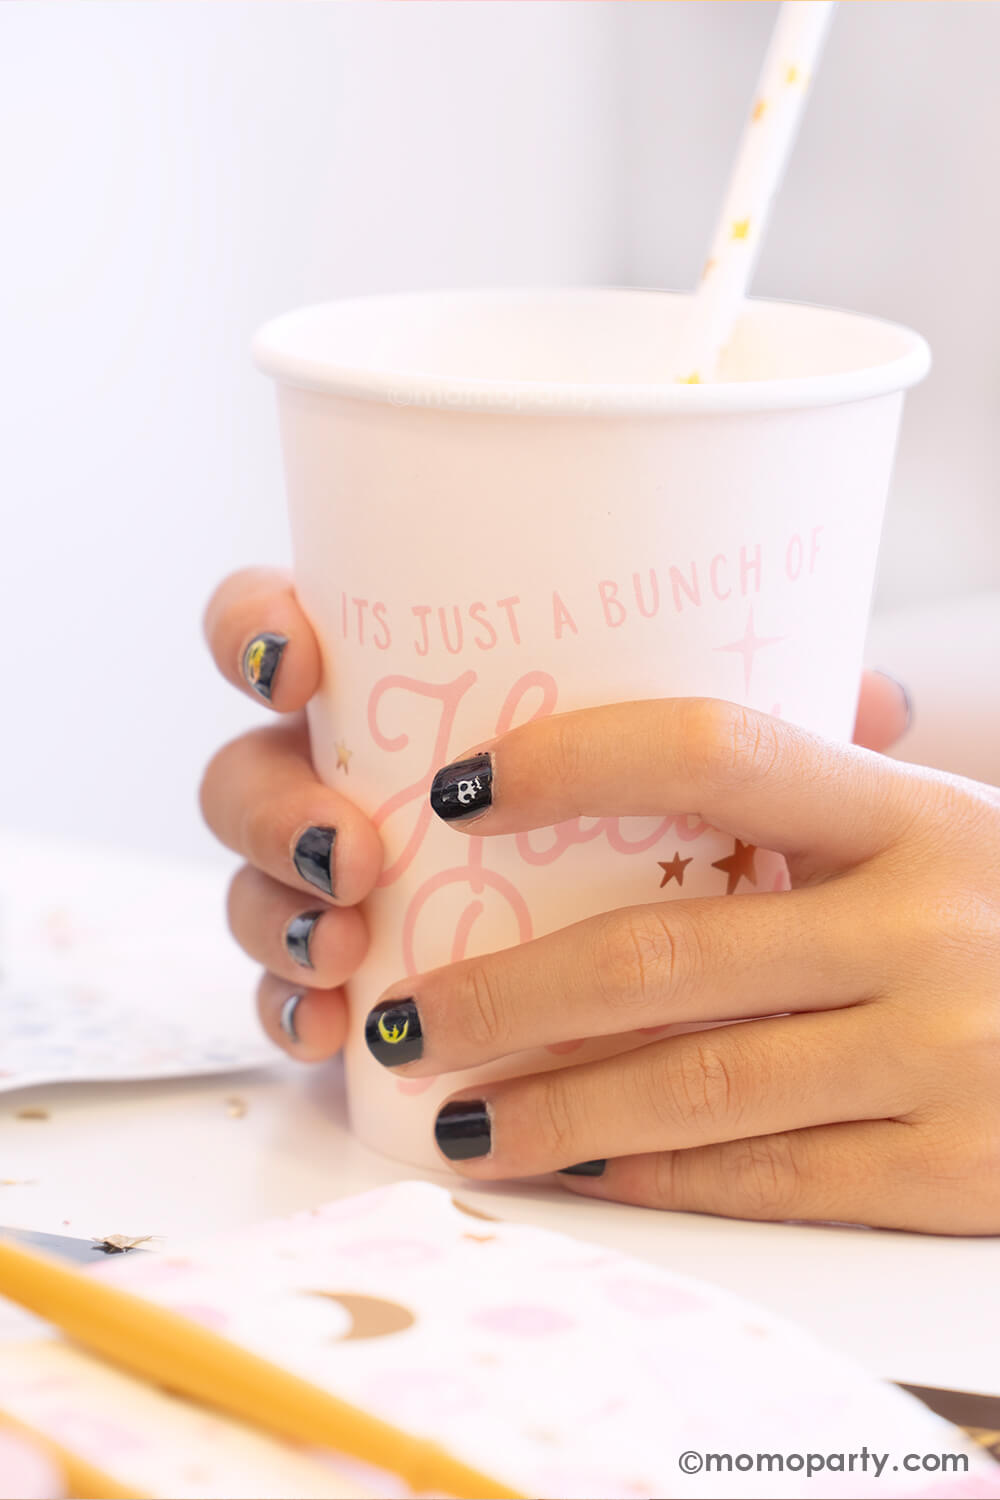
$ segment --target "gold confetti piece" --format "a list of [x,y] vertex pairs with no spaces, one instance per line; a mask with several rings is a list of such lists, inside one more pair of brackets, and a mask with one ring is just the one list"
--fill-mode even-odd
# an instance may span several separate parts
[[469,1217],[490,1222],[498,1222],[497,1216],[492,1215],[474,1207],[452,1196],[451,1201],[455,1209]]
[[731,227],[731,239],[736,240],[745,240],[748,238],[750,229],[750,218],[734,221]]
[[765,115],[767,108],[767,101],[764,99],[759,99],[756,103],[752,112],[751,119],[754,122],[759,122]]
[[248,1107],[245,1101],[238,1097],[230,1097],[225,1102],[225,1106],[227,1115],[232,1118],[241,1118],[246,1115]]
[[24,1108],[16,1112],[15,1118],[22,1120],[47,1120],[50,1118],[48,1110],[35,1107]]
[[717,263],[715,258],[709,257],[704,264],[701,275],[701,279],[705,280],[714,269]]
[[33,1185],[37,1183],[37,1179],[2,1178],[0,1181],[0,1186]]
[[692,384],[701,384],[700,375],[696,370],[686,377],[679,379],[677,383]]
[[105,1236],[93,1238],[93,1243],[107,1253],[121,1253],[126,1252],[152,1240],[153,1236],[149,1235],[136,1237],[117,1233]]

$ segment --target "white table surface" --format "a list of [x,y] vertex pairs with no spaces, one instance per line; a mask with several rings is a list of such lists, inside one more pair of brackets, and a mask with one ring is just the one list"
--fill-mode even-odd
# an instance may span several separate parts
[[[139,1084],[55,1085],[0,1095],[0,1176],[36,1179],[22,1186],[0,1186],[0,1223],[71,1235],[154,1234],[161,1249],[183,1236],[249,1223],[405,1177],[427,1176],[375,1156],[348,1135],[339,1063],[307,1068],[281,1059],[274,1067],[240,1075]],[[836,1227],[754,1224],[687,1214],[670,1214],[581,1200],[546,1182],[461,1188],[465,1199],[497,1214],[574,1234],[722,1284],[793,1318],[883,1377],[907,1382],[1000,1394],[1000,1240],[944,1238]],[[26,1105],[50,1112],[46,1121],[15,1118]],[[234,1118],[225,1104],[234,1095],[246,1102],[246,1114]],[[461,1182],[445,1172],[430,1180]]]

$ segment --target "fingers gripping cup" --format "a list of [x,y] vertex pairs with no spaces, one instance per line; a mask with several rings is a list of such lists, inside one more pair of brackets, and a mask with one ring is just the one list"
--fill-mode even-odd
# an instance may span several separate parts
[[[297,589],[322,645],[324,679],[308,712],[317,772],[355,801],[377,824],[387,852],[379,884],[366,903],[372,949],[348,989],[352,1017],[346,1055],[351,1124],[365,1143],[410,1163],[438,1167],[432,1124],[441,1100],[474,1080],[559,1066],[608,1052],[608,1042],[580,1038],[472,1073],[406,1080],[375,1062],[363,1038],[367,1014],[384,989],[431,968],[526,940],[612,908],[694,895],[726,897],[788,888],[784,860],[709,826],[687,807],[658,818],[582,818],[542,831],[483,839],[456,833],[429,803],[434,772],[515,725],[552,713],[640,698],[703,695],[749,705],[841,740],[851,736],[883,512],[904,390],[925,375],[930,359],[922,338],[896,325],[837,311],[762,301],[748,303],[713,384],[676,384],[665,376],[688,298],[657,292],[588,289],[437,293],[361,298],[299,310],[277,319],[256,335],[255,359],[277,382]],[[449,791],[453,812],[468,813],[481,772],[473,755]],[[412,1019],[405,1007],[381,1019],[405,1048]]]

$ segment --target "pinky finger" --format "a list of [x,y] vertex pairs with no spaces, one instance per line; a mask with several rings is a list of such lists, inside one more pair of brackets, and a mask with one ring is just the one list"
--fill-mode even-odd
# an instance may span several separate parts
[[996,1233],[996,1206],[985,1202],[980,1216],[974,1197],[928,1171],[929,1151],[920,1126],[895,1119],[821,1126],[700,1147],[609,1160],[601,1175],[560,1175],[558,1181],[575,1194],[648,1207],[765,1221],[833,1222],[946,1234]]
[[344,992],[340,987],[330,990],[297,987],[269,972],[265,972],[258,987],[257,1008],[262,1027],[269,1038],[296,1060],[304,1062],[318,1062],[328,1059],[341,1049],[347,1033],[347,1010]]

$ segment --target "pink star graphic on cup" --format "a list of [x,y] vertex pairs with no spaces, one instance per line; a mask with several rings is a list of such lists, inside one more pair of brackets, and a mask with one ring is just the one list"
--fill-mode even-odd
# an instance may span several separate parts
[[742,654],[744,663],[745,692],[749,693],[750,683],[756,654],[759,650],[782,641],[784,637],[761,638],[755,635],[753,619],[753,607],[749,610],[745,633],[741,639],[715,648],[717,650]]

